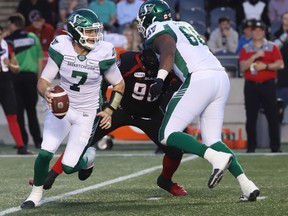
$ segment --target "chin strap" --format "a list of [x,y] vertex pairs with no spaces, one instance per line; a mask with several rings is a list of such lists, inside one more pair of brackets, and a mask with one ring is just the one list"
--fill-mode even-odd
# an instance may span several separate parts
[[111,94],[111,96],[108,104],[108,108],[109,108],[114,111],[117,109],[122,99],[123,95],[121,92],[113,90]]

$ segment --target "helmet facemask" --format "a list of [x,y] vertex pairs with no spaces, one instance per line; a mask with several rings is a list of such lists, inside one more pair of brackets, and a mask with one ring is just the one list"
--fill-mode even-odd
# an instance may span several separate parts
[[[103,41],[103,25],[100,23],[93,23],[93,27],[81,27],[79,26],[74,29],[79,33],[80,37],[78,41],[77,41],[80,45],[89,50],[90,50],[94,49],[97,45],[98,42]],[[95,36],[93,36],[89,35],[89,31],[90,33],[91,31],[95,31]],[[94,43],[93,41],[94,39]]]
[[68,26],[67,24],[68,29],[67,33],[72,39],[83,47],[89,50],[91,50],[95,48],[99,42],[103,40],[103,24],[99,21],[98,17],[92,10],[88,9],[80,9],[76,11],[68,18]]

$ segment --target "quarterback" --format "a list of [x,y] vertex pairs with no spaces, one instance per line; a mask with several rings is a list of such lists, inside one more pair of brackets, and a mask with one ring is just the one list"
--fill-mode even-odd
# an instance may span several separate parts
[[[51,107],[52,98],[50,94],[51,88],[50,86],[58,72],[60,76],[60,86],[65,90],[69,97],[70,104],[67,114],[63,119],[57,119],[49,109],[44,123],[43,142],[34,166],[34,184],[30,195],[20,207],[24,209],[28,209],[33,208],[38,205],[42,198],[43,192],[43,185],[48,172],[50,162],[54,154],[65,137],[68,135],[68,140],[62,162],[62,166],[65,173],[70,174],[83,169],[88,169],[94,166],[95,154],[95,148],[88,148],[87,144],[89,139],[94,132],[93,127],[94,122],[100,122],[100,126],[105,129],[111,127],[111,116],[114,110],[116,110],[121,100],[125,85],[121,74],[116,64],[116,53],[112,44],[103,41],[103,26],[94,12],[88,9],[80,9],[72,13],[68,19],[68,35],[61,35],[56,37],[50,44],[48,62],[43,71],[37,85],[39,93],[44,99],[49,107]],[[107,107],[102,111],[101,83],[104,77],[113,87],[112,96]],[[84,157],[80,156],[85,152]]]
[[[101,127],[97,127],[93,137],[89,141],[90,146],[97,142],[106,135],[118,128],[122,126],[129,125],[135,126],[143,130],[156,145],[165,153],[162,162],[162,171],[157,180],[157,185],[175,196],[183,196],[188,195],[184,188],[172,181],[172,178],[177,169],[180,164],[183,154],[181,150],[171,147],[162,145],[158,140],[158,133],[164,114],[164,113],[161,107],[165,106],[165,100],[163,104],[163,99],[169,99],[175,90],[174,86],[171,87],[170,80],[175,78],[172,74],[165,81],[164,90],[162,94],[152,98],[149,92],[150,85],[155,81],[159,65],[156,55],[151,49],[146,49],[142,52],[126,52],[121,54],[117,64],[125,81],[125,90],[119,107],[113,114],[113,120],[110,129],[102,129]],[[57,176],[62,173],[62,164],[61,166],[62,155],[61,155],[48,174],[43,187],[45,189],[50,189],[52,186]],[[93,166],[89,169],[78,171],[78,178],[83,181],[87,179],[92,174]],[[174,85],[178,86],[178,83],[175,79]],[[107,87],[104,82],[103,88]]]
[[[164,80],[172,69],[178,77],[184,83],[174,95],[167,106],[167,110],[160,129],[159,138],[162,144],[175,147],[187,152],[195,154],[209,161],[213,167],[212,173],[208,181],[208,188],[214,188],[222,178],[226,167],[239,182],[243,195],[239,198],[242,200],[255,201],[260,192],[253,182],[246,177],[243,170],[238,162],[235,154],[222,142],[221,137],[224,115],[224,110],[230,89],[229,79],[225,70],[217,59],[210,51],[205,42],[190,24],[180,21],[173,21],[171,18],[171,12],[170,8],[166,2],[162,0],[149,0],[141,5],[137,18],[138,22],[138,31],[143,34],[147,46],[152,48],[159,56],[160,64],[156,81],[150,89],[151,95],[157,95],[161,93]],[[200,143],[193,137],[183,131],[194,119],[200,117],[200,125],[201,133],[204,145]]]

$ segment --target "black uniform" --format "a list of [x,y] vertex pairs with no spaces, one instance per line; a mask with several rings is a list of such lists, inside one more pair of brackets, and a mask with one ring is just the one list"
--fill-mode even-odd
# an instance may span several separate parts
[[182,158],[183,152],[175,148],[162,145],[158,139],[158,133],[164,114],[162,109],[163,105],[162,102],[167,100],[166,96],[171,97],[171,91],[175,91],[171,87],[170,81],[172,78],[166,80],[164,87],[164,91],[165,93],[160,96],[154,98],[153,99],[149,93],[149,89],[156,79],[157,71],[146,70],[144,67],[141,58],[143,53],[137,52],[127,52],[120,55],[118,62],[118,66],[125,81],[125,91],[119,108],[113,113],[112,120],[112,126],[108,129],[102,129],[98,126],[90,143],[92,145],[111,132],[120,127],[128,125],[135,126],[144,131],[147,135],[156,145],[160,146],[164,153],[166,153],[172,159],[178,160]]

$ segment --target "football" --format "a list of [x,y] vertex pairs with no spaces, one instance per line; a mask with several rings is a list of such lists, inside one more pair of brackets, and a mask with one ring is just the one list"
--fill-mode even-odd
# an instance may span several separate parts
[[50,93],[53,98],[52,101],[52,112],[57,118],[62,119],[66,114],[69,108],[69,98],[67,94],[63,88],[58,85],[57,85],[52,88],[51,93]]

